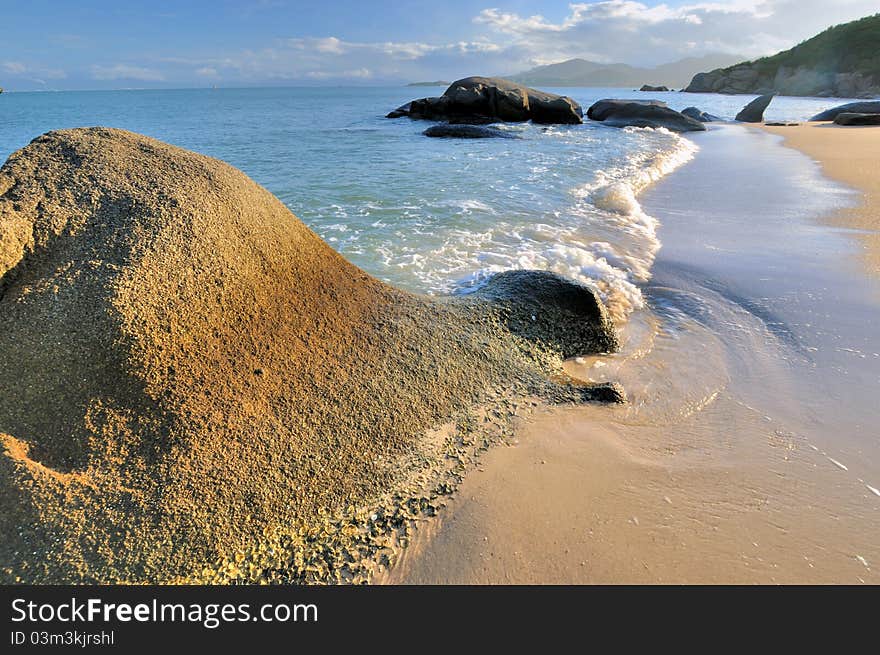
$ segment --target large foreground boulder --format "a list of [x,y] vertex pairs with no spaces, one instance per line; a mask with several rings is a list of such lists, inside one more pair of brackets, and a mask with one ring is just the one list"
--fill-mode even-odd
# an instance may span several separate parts
[[639,127],[662,128],[677,132],[705,131],[706,127],[699,121],[684,115],[663,105],[650,102],[640,102],[617,100],[603,100],[594,104],[588,111],[588,117],[614,127]]
[[766,94],[754,99],[745,106],[735,117],[736,121],[752,123],[759,123],[763,121],[763,115],[773,98],[775,94]]
[[520,122],[529,120],[544,124],[576,124],[582,122],[582,111],[578,103],[568,97],[536,90],[501,78],[470,77],[453,82],[442,96],[414,100],[389,113],[388,118],[408,117],[418,119],[480,124],[490,122]]
[[880,100],[874,101],[857,102],[842,104],[819,113],[812,117],[809,121],[834,121],[837,116],[842,113],[880,114]]
[[880,125],[880,113],[876,113],[870,114],[864,113],[844,112],[837,115],[834,120],[834,124],[849,126],[861,126]]
[[[227,579],[247,581],[344,581],[360,575],[352,558],[400,524],[370,518],[380,502],[408,503],[413,496],[412,480],[446,469],[445,442],[424,435],[497,401],[500,395],[608,400],[610,390],[559,383],[562,353],[616,349],[615,331],[595,299],[545,292],[540,284],[514,284],[503,302],[487,298],[433,300],[394,289],[354,266],[326,245],[270,193],[225,163],[128,132],[94,127],[48,133],[12,155],[0,171],[0,582],[158,582]],[[543,306],[541,321],[580,315],[579,331],[524,329],[511,318]],[[268,534],[284,537],[267,548]]]

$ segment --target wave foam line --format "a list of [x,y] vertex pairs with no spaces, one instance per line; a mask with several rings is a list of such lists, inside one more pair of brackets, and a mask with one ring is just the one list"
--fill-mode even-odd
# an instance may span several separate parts
[[478,257],[483,267],[457,282],[457,292],[467,293],[474,290],[492,274],[512,268],[531,268],[551,270],[590,285],[597,289],[616,323],[625,322],[630,313],[644,306],[644,299],[637,283],[650,279],[652,265],[661,244],[657,236],[658,221],[643,210],[636,198],[644,189],[692,159],[699,148],[694,143],[665,130],[638,130],[652,140],[659,133],[672,140],[672,146],[661,152],[654,150],[656,143],[648,144],[652,150],[631,155],[622,166],[599,171],[595,181],[574,191],[578,201],[569,211],[578,219],[574,228],[562,228],[541,224],[521,231],[519,244],[513,253],[482,252]]

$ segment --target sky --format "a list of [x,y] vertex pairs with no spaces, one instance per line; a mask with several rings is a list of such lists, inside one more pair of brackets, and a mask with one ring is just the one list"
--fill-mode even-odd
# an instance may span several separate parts
[[575,57],[601,62],[619,62],[648,67],[692,56],[720,52],[753,58],[786,49],[832,25],[880,12],[880,0],[639,0],[576,2],[510,0],[375,1],[367,0],[155,0],[148,2],[121,0],[0,0],[0,86],[10,90],[28,90],[344,84],[397,84],[410,81],[449,80],[475,74],[504,75]]

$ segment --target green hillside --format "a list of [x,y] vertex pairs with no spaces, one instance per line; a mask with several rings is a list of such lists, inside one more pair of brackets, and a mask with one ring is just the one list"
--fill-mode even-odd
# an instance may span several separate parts
[[834,26],[790,49],[772,56],[761,58],[752,63],[763,72],[774,72],[783,66],[792,68],[803,67],[826,72],[858,73],[880,79],[880,13],[848,23]]
[[803,96],[871,97],[880,93],[880,13],[848,23],[832,27],[790,49],[771,56],[695,75],[685,91],[737,94],[756,93],[779,93],[784,95]]

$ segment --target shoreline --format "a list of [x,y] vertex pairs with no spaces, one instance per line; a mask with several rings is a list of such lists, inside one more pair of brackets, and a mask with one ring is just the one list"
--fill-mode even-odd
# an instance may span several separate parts
[[876,174],[880,149],[880,130],[870,126],[839,126],[832,123],[807,123],[794,126],[762,126],[758,129],[782,137],[785,146],[798,150],[816,161],[828,177],[856,190],[861,194],[861,200],[857,207],[845,208],[822,218],[827,225],[858,231],[856,235],[864,248],[862,259],[870,274],[880,277],[880,180]]
[[[859,421],[870,421],[870,399],[860,395],[854,413],[801,373],[816,368],[820,377],[840,368],[843,378],[876,375],[872,365],[851,368],[840,341],[861,335],[843,330],[819,347],[809,346],[801,363],[798,341],[819,336],[795,334],[803,307],[784,308],[791,314],[765,315],[746,301],[712,307],[723,314],[714,327],[741,324],[734,332],[753,332],[752,341],[740,343],[738,334],[716,334],[696,321],[670,339],[665,335],[671,315],[658,315],[633,331],[621,357],[570,359],[566,371],[587,380],[619,379],[634,400],[627,408],[550,408],[517,430],[515,446],[487,451],[429,530],[419,532],[394,569],[376,581],[395,584],[688,583],[859,583],[880,581],[872,566],[880,557],[874,538],[878,497],[874,445],[859,441]],[[654,306],[680,271],[669,264],[706,249],[694,266],[751,250],[733,237],[726,248],[712,238],[742,231],[740,207],[704,220],[732,225],[719,231],[694,229],[687,221],[716,208],[693,201],[692,215],[683,217],[681,196],[711,164],[725,164],[710,152],[654,186],[640,203],[679,239],[665,237],[655,276]],[[753,143],[759,157],[776,156],[792,178],[812,172],[803,157],[750,129],[727,127],[729,165],[748,166],[748,155],[739,155],[738,146]],[[815,265],[811,245],[829,240],[827,228],[811,228],[838,205],[831,197],[826,211],[800,217],[796,228],[806,233],[791,259],[798,269]],[[831,289],[849,284],[837,261],[850,240],[829,238],[834,244],[821,253]],[[801,293],[789,287],[786,266],[771,259],[768,274],[757,273],[759,299],[766,274],[783,281],[773,291],[783,297]],[[776,246],[786,255],[787,218],[779,216],[779,235],[752,237]],[[848,320],[857,323],[863,307],[840,304]],[[826,423],[814,426],[800,414],[826,416]],[[763,183],[770,197],[777,195],[772,179]],[[737,199],[735,190],[729,198],[708,197],[714,204]],[[724,292],[735,300],[740,292],[735,286]],[[705,187],[718,191],[717,180],[708,180]]]

